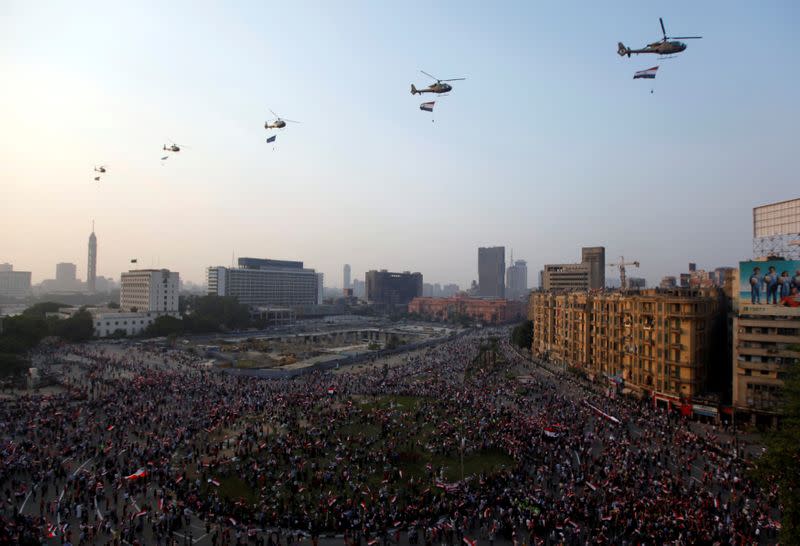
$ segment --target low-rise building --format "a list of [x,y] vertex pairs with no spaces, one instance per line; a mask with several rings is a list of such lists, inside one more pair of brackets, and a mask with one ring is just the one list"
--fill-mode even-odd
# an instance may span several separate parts
[[677,280],[675,276],[664,276],[660,282],[659,287],[663,289],[669,289],[677,287]]
[[628,277],[627,280],[628,289],[638,290],[646,288],[646,279],[638,277]]
[[460,317],[467,317],[487,323],[497,324],[520,320],[524,317],[525,308],[522,302],[499,299],[472,298],[465,295],[446,298],[418,297],[413,299],[408,306],[408,312],[420,315],[424,317],[439,320],[449,320]]
[[[123,335],[129,337],[140,335],[163,313],[153,312],[133,312],[117,309],[103,307],[99,308],[85,308],[92,316],[95,337],[100,338]],[[57,313],[49,314],[58,318],[68,318],[80,311],[79,307],[60,308]]]
[[12,264],[1,264],[4,266],[0,270],[0,296],[4,296],[18,298],[23,298],[31,294],[31,272],[14,271]]

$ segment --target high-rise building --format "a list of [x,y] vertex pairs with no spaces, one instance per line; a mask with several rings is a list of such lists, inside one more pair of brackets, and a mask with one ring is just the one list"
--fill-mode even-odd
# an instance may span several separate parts
[[579,263],[581,264],[546,264],[542,272],[542,289],[545,291],[585,291],[589,289],[590,281],[590,264]]
[[423,282],[423,277],[421,273],[415,272],[396,273],[385,270],[378,271],[373,270],[366,272],[366,299],[371,303],[386,305],[407,305],[413,298],[422,296]]
[[513,300],[521,299],[527,296],[528,292],[527,275],[527,262],[524,260],[515,260],[508,268],[506,272],[506,295],[508,299]]
[[293,306],[316,305],[320,298],[319,283],[320,279],[315,270],[303,267],[303,262],[267,259],[247,258],[238,258],[238,268],[218,267],[209,267],[207,271],[208,291],[209,295],[236,296],[240,303],[252,306]]
[[479,275],[478,284],[480,297],[491,298],[505,298],[505,248],[501,246],[499,247],[480,247],[478,250],[478,269]]
[[753,209],[753,255],[758,258],[767,257],[781,257],[792,260],[800,260],[800,197],[789,200],[760,206]]
[[56,282],[63,287],[71,287],[76,283],[77,277],[77,268],[75,264],[71,263],[58,263],[56,266]]
[[646,288],[646,279],[637,277],[627,277],[627,284],[629,289],[633,289],[637,290]]
[[781,393],[784,381],[800,359],[800,302],[800,261],[772,260],[740,262],[740,268],[733,273],[733,338],[732,343],[733,403],[737,421],[749,418],[753,424],[776,425],[781,408]]
[[141,313],[156,313],[177,315],[179,311],[179,292],[180,282],[179,273],[164,269],[145,269],[141,270],[133,270],[121,273],[120,309],[127,311],[135,311]]
[[357,279],[353,279],[352,283],[353,293],[354,297],[361,299],[366,299],[366,285],[364,281]]
[[96,285],[97,273],[96,269],[97,263],[97,240],[94,231],[94,223],[93,221],[92,232],[89,237],[88,246],[87,286],[88,292],[93,293],[95,292],[97,287]]
[[0,269],[0,295],[17,298],[22,298],[30,295],[31,289],[31,272],[14,271],[12,264],[4,263]]
[[603,289],[605,286],[605,248],[601,246],[596,247],[583,247],[581,254],[582,258],[581,263],[589,265],[589,289]]
[[318,271],[316,274],[317,287],[317,291],[316,304],[321,305],[323,304],[324,292],[324,273]]
[[625,387],[668,403],[689,399],[706,390],[712,343],[712,325],[719,311],[719,302],[716,289],[690,290],[651,290],[628,293],[533,293],[530,298],[528,318],[533,321],[532,354],[582,369],[595,377],[607,377],[623,383]]
[[577,264],[546,264],[540,275],[540,285],[543,290],[572,291],[598,290],[605,288],[605,247],[583,247],[581,251],[581,262]]
[[351,267],[349,264],[345,264],[343,268],[343,289],[351,288]]

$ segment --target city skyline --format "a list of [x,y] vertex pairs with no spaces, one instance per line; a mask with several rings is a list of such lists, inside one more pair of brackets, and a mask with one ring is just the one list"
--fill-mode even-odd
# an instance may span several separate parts
[[[0,138],[0,159],[7,196],[0,205],[0,228],[6,234],[0,259],[43,281],[59,260],[78,264],[78,278],[86,278],[86,233],[94,217],[103,247],[98,256],[97,275],[118,278],[134,257],[141,265],[179,270],[184,280],[202,283],[207,266],[228,265],[232,253],[303,261],[332,280],[341,278],[341,248],[346,248],[354,279],[371,269],[422,271],[427,281],[468,286],[478,275],[474,255],[479,246],[504,245],[528,262],[531,287],[544,263],[570,263],[581,246],[605,246],[608,263],[623,255],[642,262],[635,274],[654,284],[663,276],[679,274],[690,260],[710,269],[751,257],[752,207],[796,196],[791,148],[798,107],[793,95],[798,76],[790,71],[796,3],[782,2],[759,6],[680,2],[668,7],[585,5],[581,11],[513,2],[504,11],[476,3],[426,7],[426,18],[419,17],[419,6],[346,5],[340,8],[241,4],[234,10],[192,4],[82,5],[54,2],[44,6],[12,1],[1,8],[9,30],[0,37],[0,64],[7,83],[0,91],[0,111],[7,122]],[[616,56],[616,42],[645,43],[658,37],[658,17],[663,15],[670,30],[705,35],[676,59],[664,62],[655,82],[631,81],[632,73],[654,61]],[[408,92],[408,84],[425,82],[420,68],[442,77],[465,76],[449,96],[438,99],[434,124]],[[268,108],[303,122],[280,133],[275,152],[263,142]],[[168,137],[190,146],[161,166],[157,154]],[[732,55],[725,46],[746,33],[760,36]],[[99,183],[92,182],[92,168],[101,163],[110,167]],[[282,23],[266,33],[262,23],[278,17]],[[444,37],[434,49],[426,38],[439,33]],[[207,41],[211,29],[221,40]]]

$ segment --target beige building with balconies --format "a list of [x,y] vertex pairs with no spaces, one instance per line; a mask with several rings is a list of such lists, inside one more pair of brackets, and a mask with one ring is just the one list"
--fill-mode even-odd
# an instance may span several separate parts
[[532,354],[584,370],[591,376],[623,379],[626,388],[634,392],[669,401],[689,400],[706,389],[712,326],[720,309],[717,289],[675,290],[652,289],[634,293],[568,293],[564,294],[536,293],[530,296],[529,317],[533,322]]
[[759,414],[771,418],[779,414],[780,392],[790,364],[800,357],[800,352],[791,348],[800,345],[800,308],[774,307],[773,309],[753,311],[742,311],[733,318],[733,402],[737,412],[748,413],[755,423]]

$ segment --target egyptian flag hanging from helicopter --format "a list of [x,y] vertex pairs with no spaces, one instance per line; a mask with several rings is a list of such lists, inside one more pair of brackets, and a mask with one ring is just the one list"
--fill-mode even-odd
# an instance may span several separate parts
[[435,101],[430,101],[432,102],[425,102],[420,105],[420,110],[431,112],[432,112],[434,107]]
[[633,79],[656,79],[656,73],[659,67],[657,66],[644,70],[635,72]]
[[276,141],[276,135],[275,135],[268,137],[266,140],[267,143],[271,143]]

